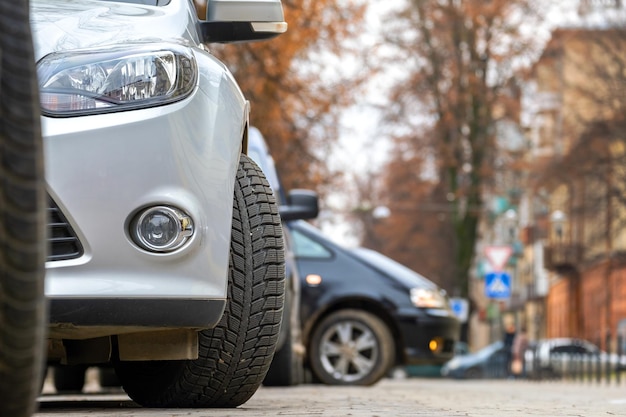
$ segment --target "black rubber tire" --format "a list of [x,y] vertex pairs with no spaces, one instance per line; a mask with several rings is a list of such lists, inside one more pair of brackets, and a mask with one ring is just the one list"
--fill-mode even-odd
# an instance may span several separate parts
[[85,376],[87,370],[87,366],[83,365],[59,365],[54,367],[53,372],[53,378],[56,391],[60,393],[78,393],[82,392],[85,382],[86,377]]
[[[380,318],[366,311],[350,309],[336,311],[325,317],[314,329],[311,336],[309,346],[309,362],[315,377],[324,384],[333,385],[355,385],[366,386],[373,385],[386,375],[394,364],[395,356],[395,345],[390,331],[387,326]],[[368,367],[362,372],[354,366],[355,362],[350,360],[350,365],[343,370],[335,372],[338,361],[337,355],[332,355],[334,360],[329,360],[325,363],[324,359],[329,357],[324,348],[326,341],[335,346],[341,345],[348,350],[354,347],[359,351],[359,360],[368,363]],[[369,334],[371,348],[366,349],[361,346],[348,347],[353,342],[357,341],[363,334]],[[343,326],[350,329],[349,340],[338,341],[336,329]],[[337,349],[337,353],[341,350],[345,354],[345,349]]]
[[36,408],[36,399],[39,394],[44,367],[44,352],[47,324],[47,312],[44,294],[45,238],[46,224],[43,152],[41,133],[38,88],[29,18],[29,4],[27,0],[0,0],[0,242],[0,417],[20,417],[32,415]]
[[265,377],[274,354],[280,328],[285,288],[285,271],[282,227],[276,203],[271,188],[259,167],[245,155],[241,155],[235,186],[228,295],[225,313],[216,328],[200,332],[199,359],[186,361],[115,362],[116,371],[124,389],[131,398],[140,405],[150,407],[236,407],[244,403],[255,393]]

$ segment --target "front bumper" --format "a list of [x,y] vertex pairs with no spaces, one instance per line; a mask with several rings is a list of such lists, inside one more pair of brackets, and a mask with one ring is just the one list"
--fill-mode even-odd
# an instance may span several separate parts
[[[247,105],[223,67],[211,58],[199,55],[202,71],[196,91],[185,100],[165,106],[117,113],[67,118],[42,117],[46,177],[50,199],[50,254],[46,267],[46,295],[50,302],[50,337],[84,338],[84,326],[107,328],[109,334],[157,328],[208,328],[214,326],[221,316],[226,298],[234,181],[240,153],[244,122],[247,117]],[[184,246],[170,253],[152,253],[138,247],[129,236],[129,221],[138,210],[153,205],[172,205],[188,213],[194,222],[195,234]]]
[[220,319],[223,313],[226,301],[222,300],[172,299],[168,300],[158,299],[117,299],[97,298],[88,300],[80,299],[52,299],[50,303],[50,322],[52,326],[57,325],[67,328],[67,324],[71,323],[73,328],[88,327],[121,327],[135,330],[141,328],[152,330],[174,328],[198,328],[213,327]]
[[[454,356],[454,345],[459,340],[460,332],[460,322],[453,315],[430,315],[424,310],[413,308],[407,308],[400,311],[396,318],[404,349],[402,365],[411,365],[427,364],[438,365],[444,364]],[[432,341],[435,341],[437,348],[433,351],[430,346]]]

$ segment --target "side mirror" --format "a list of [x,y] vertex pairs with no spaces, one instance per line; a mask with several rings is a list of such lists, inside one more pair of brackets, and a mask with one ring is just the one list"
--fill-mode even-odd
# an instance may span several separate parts
[[284,20],[282,5],[280,0],[208,0],[207,4],[206,21],[199,21],[204,43],[228,43],[254,41],[269,39],[286,32],[287,24]]
[[319,210],[318,197],[316,193],[309,190],[295,189],[290,191],[287,197],[287,205],[280,205],[279,212],[283,221],[312,219],[318,216]]

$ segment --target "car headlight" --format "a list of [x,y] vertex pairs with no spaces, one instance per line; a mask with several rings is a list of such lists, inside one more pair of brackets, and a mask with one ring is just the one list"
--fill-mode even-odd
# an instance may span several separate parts
[[410,298],[413,304],[417,307],[422,308],[442,309],[446,309],[450,306],[444,294],[437,290],[421,288],[412,288],[410,291]]
[[191,93],[196,84],[198,70],[195,58],[191,49],[182,45],[145,43],[147,44],[129,44],[114,48],[102,48],[49,54],[40,60],[37,66],[40,90],[40,97],[42,113],[53,116],[71,116],[127,110],[161,105],[182,99]]

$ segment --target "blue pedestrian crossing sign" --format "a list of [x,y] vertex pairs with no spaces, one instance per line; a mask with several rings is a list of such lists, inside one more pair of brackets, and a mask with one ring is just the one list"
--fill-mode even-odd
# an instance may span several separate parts
[[511,278],[509,274],[505,272],[490,272],[485,275],[485,290],[487,298],[510,298],[511,294]]

